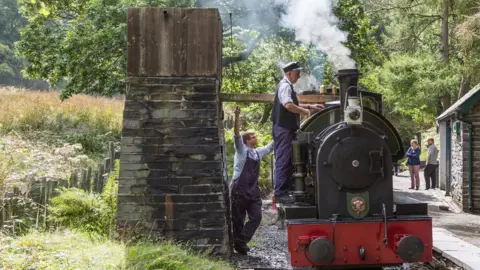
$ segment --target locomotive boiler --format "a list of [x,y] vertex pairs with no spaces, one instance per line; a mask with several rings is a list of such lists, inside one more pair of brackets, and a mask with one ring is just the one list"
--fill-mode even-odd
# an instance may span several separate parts
[[426,262],[432,260],[432,221],[427,212],[427,204],[394,204],[392,163],[404,157],[404,152],[399,134],[389,121],[381,115],[381,96],[365,91],[360,91],[358,85],[359,72],[355,69],[339,70],[337,75],[340,85],[340,102],[313,115],[303,122],[293,143],[292,161],[295,169],[289,190],[295,201],[294,205],[280,206],[286,220],[290,260],[293,267],[343,268],[399,265],[406,262]]

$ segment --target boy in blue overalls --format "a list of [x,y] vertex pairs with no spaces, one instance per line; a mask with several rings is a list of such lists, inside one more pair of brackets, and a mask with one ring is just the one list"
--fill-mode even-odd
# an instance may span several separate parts
[[[234,172],[230,188],[231,190],[232,221],[234,242],[234,248],[238,253],[245,254],[250,250],[247,244],[251,239],[259,226],[262,218],[262,213],[261,209],[262,203],[260,190],[258,184],[261,158],[273,151],[273,141],[264,147],[254,148],[257,142],[255,134],[251,132],[240,135],[239,130],[240,125],[239,120],[240,109],[237,105],[235,112],[234,142],[235,146],[234,167]],[[244,225],[246,214],[248,214],[248,222]]]

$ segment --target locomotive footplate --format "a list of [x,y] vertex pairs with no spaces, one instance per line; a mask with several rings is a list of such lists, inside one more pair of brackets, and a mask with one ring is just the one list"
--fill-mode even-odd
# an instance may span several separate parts
[[[308,267],[331,268],[340,267],[345,268],[352,267],[391,266],[415,262],[430,262],[432,258],[432,218],[424,215],[412,216],[388,216],[387,228],[381,217],[366,218],[361,220],[356,220],[349,218],[342,218],[337,216],[331,219],[287,219],[288,247],[293,267]],[[383,241],[386,234],[388,241]]]
[[295,205],[290,205],[292,206],[283,206],[285,214],[285,219],[289,220],[292,219],[301,219],[316,218],[317,209],[316,206]]

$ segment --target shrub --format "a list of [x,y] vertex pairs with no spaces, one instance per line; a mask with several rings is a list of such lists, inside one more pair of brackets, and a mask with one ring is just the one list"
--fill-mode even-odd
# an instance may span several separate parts
[[55,225],[102,236],[111,236],[115,225],[117,206],[118,177],[120,165],[117,159],[114,170],[109,176],[105,184],[102,194],[91,193],[77,188],[63,188],[59,189],[59,195],[51,199],[50,214],[50,219]]
[[66,227],[75,230],[84,231],[90,233],[102,235],[106,235],[109,231],[108,227],[111,219],[111,213],[107,204],[101,197],[99,194],[90,193],[77,188],[72,188],[68,189],[63,187],[59,189],[59,196],[51,198],[50,215],[50,221],[57,225]]
[[120,168],[120,160],[116,160],[114,170],[109,176],[105,185],[104,190],[102,194],[102,199],[106,204],[108,208],[108,214],[109,218],[108,222],[109,236],[112,236],[115,225],[117,210],[118,188],[118,180]]

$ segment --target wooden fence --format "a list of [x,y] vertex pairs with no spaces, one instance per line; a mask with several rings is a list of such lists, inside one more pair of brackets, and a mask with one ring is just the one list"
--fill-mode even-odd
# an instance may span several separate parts
[[68,179],[50,181],[42,180],[33,182],[28,190],[25,194],[21,194],[19,187],[13,187],[13,192],[5,193],[3,197],[3,202],[0,200],[0,230],[9,222],[22,219],[26,214],[22,208],[22,199],[31,199],[31,204],[34,204],[37,211],[36,217],[37,227],[42,226],[46,226],[48,203],[49,199],[57,195],[56,189],[62,187],[71,188],[75,187],[89,192],[102,193],[105,185],[110,175],[114,171],[116,160],[120,159],[120,152],[116,152],[114,148],[114,143],[110,142],[108,146],[108,153],[107,157],[95,167],[81,168],[82,169],[75,168]]

